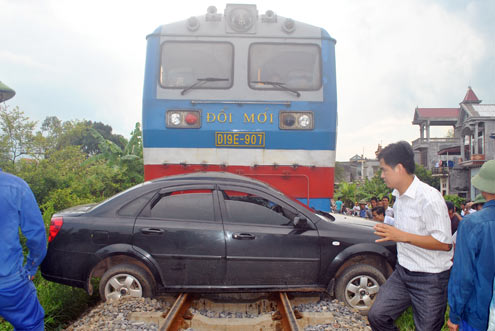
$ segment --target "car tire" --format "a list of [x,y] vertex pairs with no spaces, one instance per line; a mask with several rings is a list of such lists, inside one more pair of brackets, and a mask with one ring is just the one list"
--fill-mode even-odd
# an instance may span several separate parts
[[112,267],[104,273],[100,281],[99,288],[100,296],[103,301],[110,299],[119,299],[122,297],[149,297],[153,296],[154,288],[151,278],[147,272],[140,267],[130,264],[121,264]]
[[375,299],[380,287],[386,280],[382,272],[373,266],[365,264],[356,264],[344,270],[337,280],[335,287],[335,291],[336,297],[339,301],[343,302],[349,306],[358,310],[362,314],[366,316]]

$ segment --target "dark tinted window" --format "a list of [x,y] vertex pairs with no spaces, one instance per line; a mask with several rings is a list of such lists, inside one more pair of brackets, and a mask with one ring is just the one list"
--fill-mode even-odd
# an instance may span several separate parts
[[161,197],[151,208],[151,217],[156,218],[176,219],[187,220],[199,220],[214,221],[213,198],[211,190],[186,190],[184,191],[178,191],[163,195]]
[[146,203],[148,203],[155,193],[155,191],[148,193],[132,201],[127,204],[118,211],[118,214],[122,216],[135,216],[139,213]]
[[263,197],[248,193],[236,191],[223,191],[226,206],[228,215],[228,222],[235,223],[248,223],[272,225],[291,225],[292,220],[295,215],[275,202]]

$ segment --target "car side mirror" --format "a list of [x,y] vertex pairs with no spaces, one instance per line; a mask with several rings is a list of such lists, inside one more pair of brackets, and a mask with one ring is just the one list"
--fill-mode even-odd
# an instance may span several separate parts
[[294,227],[297,228],[304,229],[308,228],[308,222],[306,218],[298,216],[297,215],[294,219]]

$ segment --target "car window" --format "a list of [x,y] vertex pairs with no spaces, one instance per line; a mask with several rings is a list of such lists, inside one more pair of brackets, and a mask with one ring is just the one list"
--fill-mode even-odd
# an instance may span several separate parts
[[223,195],[227,212],[227,221],[233,223],[247,223],[273,225],[291,225],[295,214],[291,212],[275,202],[267,198],[246,192],[225,190],[223,191]]
[[124,216],[135,216],[139,213],[146,203],[148,203],[155,193],[157,191],[152,191],[137,198],[128,203],[121,208],[118,212],[119,215]]
[[159,200],[155,201],[151,207],[151,217],[156,218],[161,218],[181,220],[199,220],[214,221],[213,200],[212,190],[181,190],[164,194],[160,196]]

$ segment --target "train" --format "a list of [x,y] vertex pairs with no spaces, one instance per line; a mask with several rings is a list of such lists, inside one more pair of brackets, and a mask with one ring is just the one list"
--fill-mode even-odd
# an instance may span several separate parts
[[208,7],[205,14],[160,26],[147,37],[147,43],[142,112],[144,174],[146,180],[172,175],[201,171],[225,171],[262,180],[291,197],[316,209],[329,211],[334,191],[334,176],[337,129],[337,100],[335,54],[336,41],[323,28],[280,16],[270,9],[260,15],[256,5],[240,4],[227,4],[222,14],[213,6]]

